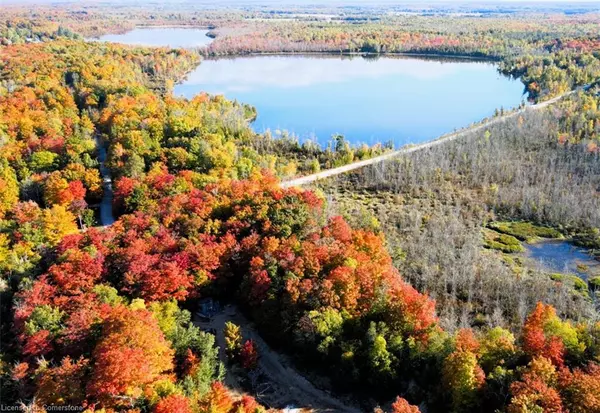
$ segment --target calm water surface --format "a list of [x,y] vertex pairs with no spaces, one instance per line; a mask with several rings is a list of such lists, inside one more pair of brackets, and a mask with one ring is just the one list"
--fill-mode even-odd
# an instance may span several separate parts
[[203,91],[213,94],[222,94],[229,98],[255,106],[259,112],[254,127],[257,132],[287,130],[302,139],[315,139],[324,146],[334,134],[342,134],[353,143],[374,143],[392,140],[396,147],[406,144],[426,141],[494,114],[495,108],[515,108],[524,100],[522,83],[499,74],[494,64],[464,60],[443,61],[408,57],[384,57],[378,58],[318,56],[257,56],[204,61],[183,83],[176,86],[173,93],[190,98]]
[[[600,262],[596,260],[588,253],[586,249],[577,247],[571,243],[566,241],[545,241],[526,246],[529,257],[536,261],[542,270],[559,273],[575,274],[582,278],[587,279],[590,275],[594,275],[600,272]],[[582,264],[588,267],[588,271],[582,271],[578,268],[578,264]]]
[[160,27],[154,28],[138,28],[123,34],[114,34],[104,35],[95,40],[132,45],[159,47],[188,48],[205,46],[211,43],[213,39],[207,36],[208,31],[203,29],[182,28]]

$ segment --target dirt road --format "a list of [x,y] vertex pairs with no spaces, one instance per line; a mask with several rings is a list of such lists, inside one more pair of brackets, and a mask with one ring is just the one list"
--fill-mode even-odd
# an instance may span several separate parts
[[107,154],[105,146],[98,134],[96,134],[95,137],[96,147],[98,155],[99,169],[102,180],[103,192],[103,196],[100,205],[100,224],[105,227],[112,225],[115,221],[112,207],[113,197],[112,180],[109,168],[106,167],[105,163]]
[[398,150],[384,154],[380,156],[323,171],[310,175],[281,182],[281,187],[286,188],[305,185],[320,180],[384,161],[395,157],[426,149],[452,141],[457,139],[468,133],[475,132],[517,116],[531,110],[541,110],[574,93],[585,87],[581,87],[544,102],[534,105],[529,106],[506,115],[493,118],[488,121],[475,126],[466,128],[456,132],[444,135],[436,140],[424,143],[402,148]]
[[[309,409],[315,412],[329,412],[360,413],[361,410],[338,399],[326,392],[317,388],[293,368],[291,362],[284,356],[274,351],[261,337],[250,322],[233,306],[227,306],[224,311],[214,316],[210,322],[195,322],[197,326],[207,330],[212,329],[216,330],[216,341],[220,349],[220,358],[225,364],[226,356],[224,351],[225,341],[223,332],[226,321],[230,321],[240,326],[245,339],[252,339],[257,347],[259,355],[259,364],[258,368],[269,380],[269,393],[266,399],[271,406],[278,407],[293,406],[299,409]],[[228,373],[225,384],[241,392],[239,384],[233,374]]]

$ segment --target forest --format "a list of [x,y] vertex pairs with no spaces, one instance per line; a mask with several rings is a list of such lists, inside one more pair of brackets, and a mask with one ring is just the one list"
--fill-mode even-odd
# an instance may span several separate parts
[[[79,38],[126,31],[138,26],[178,25],[209,28],[216,41],[207,47],[196,50],[200,55],[215,56],[271,53],[406,54],[470,57],[500,61],[501,72],[520,78],[531,98],[536,100],[545,99],[583,85],[595,82],[600,75],[598,24],[600,19],[597,13],[582,13],[562,14],[543,11],[519,10],[513,13],[490,12],[482,16],[465,14],[394,13],[372,10],[325,9],[292,11],[282,10],[270,13],[262,9],[243,8],[239,9],[205,10],[188,4],[181,10],[148,11],[135,6],[121,7],[111,10],[97,6],[85,6],[65,10],[50,8],[31,17],[27,9],[15,6],[7,10],[10,19],[0,23],[0,44],[11,44],[31,41],[69,37]],[[332,19],[328,13],[340,13],[342,20]],[[325,20],[316,18],[320,15],[328,16]]]
[[[8,6],[0,21],[0,378],[2,405],[43,412],[72,405],[85,412],[220,413],[277,411],[253,384],[260,369],[261,348],[240,326],[227,322],[222,333],[201,329],[195,321],[198,303],[208,299],[237,307],[272,348],[289,356],[292,364],[345,403],[350,411],[559,413],[600,412],[600,324],[597,305],[600,283],[528,267],[518,253],[533,238],[565,238],[600,255],[600,89],[600,17],[596,14],[495,14],[485,17],[387,14],[373,22],[374,12],[361,11],[334,22],[313,15],[287,20],[254,9],[146,11],[137,7],[71,6],[57,7]],[[208,56],[274,52],[409,53],[488,58],[498,62],[500,71],[521,79],[532,101],[543,101],[582,86],[587,86],[543,110],[529,110],[451,142],[332,178],[308,188],[281,188],[280,181],[380,155],[392,148],[382,145],[353,147],[339,135],[327,147],[254,132],[249,123],[257,115],[255,107],[203,93],[189,99],[174,96],[172,87]],[[217,39],[205,49],[146,48],[84,40],[90,36],[148,25],[174,24],[209,28]],[[114,225],[100,226],[99,207],[105,186],[98,159],[104,149],[114,191]],[[233,370],[243,384],[237,388],[230,378]]]

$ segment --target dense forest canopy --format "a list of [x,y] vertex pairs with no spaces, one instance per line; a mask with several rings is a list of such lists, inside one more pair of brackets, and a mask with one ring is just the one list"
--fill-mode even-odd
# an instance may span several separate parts
[[[289,355],[309,373],[327,377],[326,386],[339,394],[351,394],[361,410],[419,411],[600,412],[600,326],[596,304],[600,279],[587,283],[564,274],[545,274],[526,269],[514,255],[526,240],[570,236],[578,243],[599,251],[600,125],[600,18],[598,14],[524,13],[417,13],[356,9],[292,9],[269,13],[259,8],[206,9],[117,7],[67,5],[63,7],[7,6],[0,20],[0,263],[1,325],[0,381],[3,405],[20,403],[33,409],[74,405],[91,412],[265,412],[255,384],[263,348],[238,326],[227,322],[224,332],[204,331],[192,319],[200,300],[234,303],[273,347]],[[521,79],[533,100],[544,101],[585,85],[574,94],[540,112],[526,111],[445,146],[369,167],[314,189],[282,188],[279,181],[383,154],[385,147],[352,147],[340,137],[327,148],[254,132],[249,125],[257,110],[242,103],[203,93],[191,99],[174,97],[172,87],[207,56],[273,52],[406,53],[484,57],[498,61],[500,70]],[[193,50],[136,47],[87,41],[86,37],[126,31],[138,25],[178,25],[208,28],[216,39],[209,47]],[[114,190],[113,209],[118,221],[106,227],[98,226],[98,206],[107,189],[107,175],[100,167],[103,150]]]

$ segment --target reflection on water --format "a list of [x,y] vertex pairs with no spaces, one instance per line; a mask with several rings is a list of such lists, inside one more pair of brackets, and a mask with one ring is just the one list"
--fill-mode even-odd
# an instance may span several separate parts
[[375,59],[356,57],[335,58],[331,57],[326,58],[313,56],[307,57],[256,56],[248,58],[233,58],[205,61],[203,65],[189,75],[185,83],[187,86],[211,84],[211,89],[223,94],[234,92],[256,92],[265,87],[291,89],[335,83],[351,83],[355,88],[365,87],[354,82],[365,80],[370,81],[382,78],[399,77],[414,79],[421,82],[432,81],[468,73],[490,71],[491,65],[457,62],[442,64],[433,60],[420,60],[412,58],[383,58]]
[[[575,274],[586,280],[591,275],[592,275],[600,272],[600,263],[587,253],[587,249],[576,247],[572,243],[565,241],[545,241],[531,245],[526,245],[528,256],[536,261],[544,271],[550,272],[570,274]],[[582,265],[588,268],[584,271]]]
[[113,42],[131,45],[135,45],[157,47],[188,48],[205,46],[211,43],[213,39],[207,36],[208,31],[203,29],[182,28],[160,27],[154,28],[137,28],[122,34],[111,34],[100,36],[99,41]]
[[214,94],[223,94],[229,98],[253,105],[258,109],[258,117],[254,124],[256,131],[285,129],[302,138],[316,138],[324,145],[333,134],[341,133],[352,142],[376,143],[393,140],[396,146],[429,140],[492,115],[497,107],[514,108],[523,101],[523,85],[519,82],[500,75],[493,64],[466,60],[438,60],[407,57],[384,57],[373,59],[360,57],[308,56],[257,56],[204,61],[183,83],[175,87],[174,93],[190,98],[203,91]]

